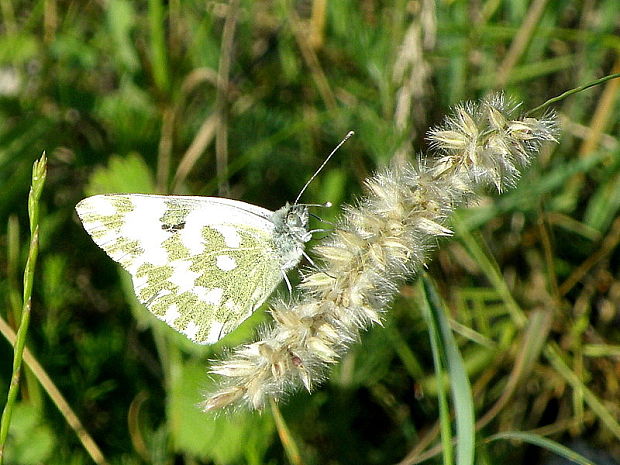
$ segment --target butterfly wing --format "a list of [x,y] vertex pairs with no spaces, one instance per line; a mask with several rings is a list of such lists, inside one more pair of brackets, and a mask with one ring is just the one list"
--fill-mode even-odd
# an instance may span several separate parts
[[235,328],[265,301],[282,279],[282,272],[275,248],[270,211],[253,205],[227,199],[204,197],[143,195],[135,194],[121,195],[93,195],[75,206],[82,223],[97,245],[131,274],[137,297],[154,315],[195,342],[202,344],[213,343]]

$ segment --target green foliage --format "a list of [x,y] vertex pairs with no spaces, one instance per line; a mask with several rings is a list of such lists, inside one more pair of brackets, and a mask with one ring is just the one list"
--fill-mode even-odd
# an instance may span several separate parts
[[146,194],[153,193],[155,189],[152,174],[144,160],[137,153],[130,153],[123,157],[112,155],[108,161],[108,166],[99,166],[95,168],[90,177],[88,185],[84,189],[87,196],[106,193],[142,193]]
[[179,452],[188,453],[203,459],[209,459],[218,464],[239,463],[256,464],[265,463],[265,455],[274,438],[274,424],[271,416],[255,412],[241,412],[231,415],[207,416],[196,407],[201,400],[201,391],[208,388],[213,381],[208,378],[204,364],[197,361],[180,364],[171,382],[168,401],[169,430],[176,448]]
[[56,438],[50,426],[45,422],[41,411],[38,411],[35,406],[22,403],[18,403],[15,407],[13,414],[14,418],[11,424],[11,436],[5,451],[5,463],[17,465],[34,465],[48,461],[51,457],[55,446]]
[[[46,149],[50,170],[41,200],[40,248],[32,301],[32,319],[26,344],[104,454],[102,459],[83,442],[67,413],[38,381],[42,373],[26,369],[12,416],[5,462],[61,464],[286,463],[286,454],[271,412],[203,415],[196,406],[213,381],[207,376],[209,361],[252,335],[270,316],[259,313],[215,347],[196,347],[151,318],[135,301],[129,280],[88,238],[75,217],[74,206],[82,197],[101,192],[147,192],[214,195],[228,182],[231,197],[275,209],[294,198],[328,152],[350,129],[356,132],[304,194],[303,202],[334,202],[334,208],[314,211],[328,221],[336,217],[341,204],[354,201],[364,177],[396,156],[412,157],[426,149],[425,131],[459,101],[475,99],[498,88],[523,101],[524,112],[554,96],[612,71],[620,42],[617,33],[617,0],[590,2],[549,0],[538,16],[531,1],[256,2],[240,0],[231,49],[222,49],[226,17],[235,2],[110,0],[105,2],[11,1],[2,2],[0,45],[0,288],[2,320],[15,330],[29,245],[27,203],[33,161]],[[560,445],[577,436],[616,458],[620,457],[618,361],[620,292],[619,259],[619,115],[614,80],[554,104],[564,124],[559,147],[546,150],[513,190],[485,197],[454,220],[455,239],[443,241],[428,270],[442,298],[443,317],[455,336],[436,330],[432,334],[461,352],[460,377],[435,372],[422,296],[416,286],[404,286],[383,327],[369,330],[315,394],[297,393],[280,411],[304,463],[440,463],[440,427],[455,438],[464,427],[477,442],[475,463],[543,463],[548,451],[586,464]],[[477,430],[456,424],[464,405],[454,399],[466,393],[464,373],[471,381]],[[6,399],[11,376],[9,343],[0,344],[0,394]],[[230,73],[217,80],[221,58],[230,58]],[[444,389],[446,402],[440,415],[437,398]],[[447,383],[461,380],[450,398]]]

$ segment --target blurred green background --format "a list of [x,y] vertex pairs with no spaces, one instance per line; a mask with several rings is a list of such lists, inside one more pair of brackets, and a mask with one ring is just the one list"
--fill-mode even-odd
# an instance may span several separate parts
[[[261,1],[0,0],[0,314],[13,328],[21,305],[21,282],[28,246],[27,198],[33,161],[46,151],[50,162],[42,203],[41,245],[28,346],[105,456],[99,464],[266,464],[289,463],[271,412],[213,416],[202,414],[195,406],[213,381],[206,375],[210,359],[249,338],[266,316],[260,313],[214,347],[197,347],[156,321],[135,301],[128,277],[87,237],[73,209],[82,197],[101,192],[144,192],[226,196],[274,209],[293,199],[324,158],[349,130],[357,131],[304,194],[304,202],[331,202],[336,206],[321,215],[333,219],[342,203],[353,202],[367,176],[394,157],[412,158],[426,150],[425,130],[439,122],[453,104],[501,90],[523,102],[524,111],[578,85],[620,69],[620,15],[617,0]],[[515,189],[499,197],[489,192],[454,220],[455,238],[443,241],[428,270],[445,300],[472,384],[480,427],[476,464],[553,463],[549,451],[519,442],[484,440],[501,431],[536,431],[604,463],[620,463],[620,253],[620,169],[618,83],[615,79],[557,104],[562,129],[559,146],[546,147]],[[405,286],[386,317],[385,327],[369,330],[316,393],[295,393],[280,410],[305,464],[333,464],[442,463],[437,451],[437,383],[415,284]],[[6,455],[6,464],[93,464],[77,433],[38,383],[39,371],[25,370]],[[13,351],[6,339],[0,338],[0,399],[6,399]],[[540,344],[532,359],[523,359],[524,348]],[[518,314],[535,323],[524,326]]]

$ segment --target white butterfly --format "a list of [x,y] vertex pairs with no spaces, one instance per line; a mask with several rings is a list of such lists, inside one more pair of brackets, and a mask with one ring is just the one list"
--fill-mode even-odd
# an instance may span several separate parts
[[286,272],[298,264],[302,256],[304,245],[311,237],[308,227],[308,208],[304,205],[287,205],[274,212],[246,203],[222,198],[128,194],[109,194],[90,197],[79,202],[76,209],[86,230],[103,250],[131,274],[136,296],[154,315],[195,342],[202,344],[214,343],[235,328],[263,303],[283,278]]
[[214,343],[234,329],[264,302],[290,270],[299,263],[312,232],[308,230],[308,206],[296,203],[307,187],[335,152],[354,132],[349,132],[304,186],[293,205],[287,204],[275,212],[240,201],[210,197],[127,194],[107,194],[88,197],[77,204],[76,210],[85,228],[97,245],[131,274],[136,295],[151,313],[196,343],[203,344]]

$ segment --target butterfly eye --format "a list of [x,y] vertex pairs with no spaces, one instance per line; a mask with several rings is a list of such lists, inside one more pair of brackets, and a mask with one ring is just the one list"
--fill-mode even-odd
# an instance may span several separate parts
[[286,221],[289,226],[298,226],[300,222],[299,221],[299,215],[292,211],[290,212],[289,212],[287,216]]

